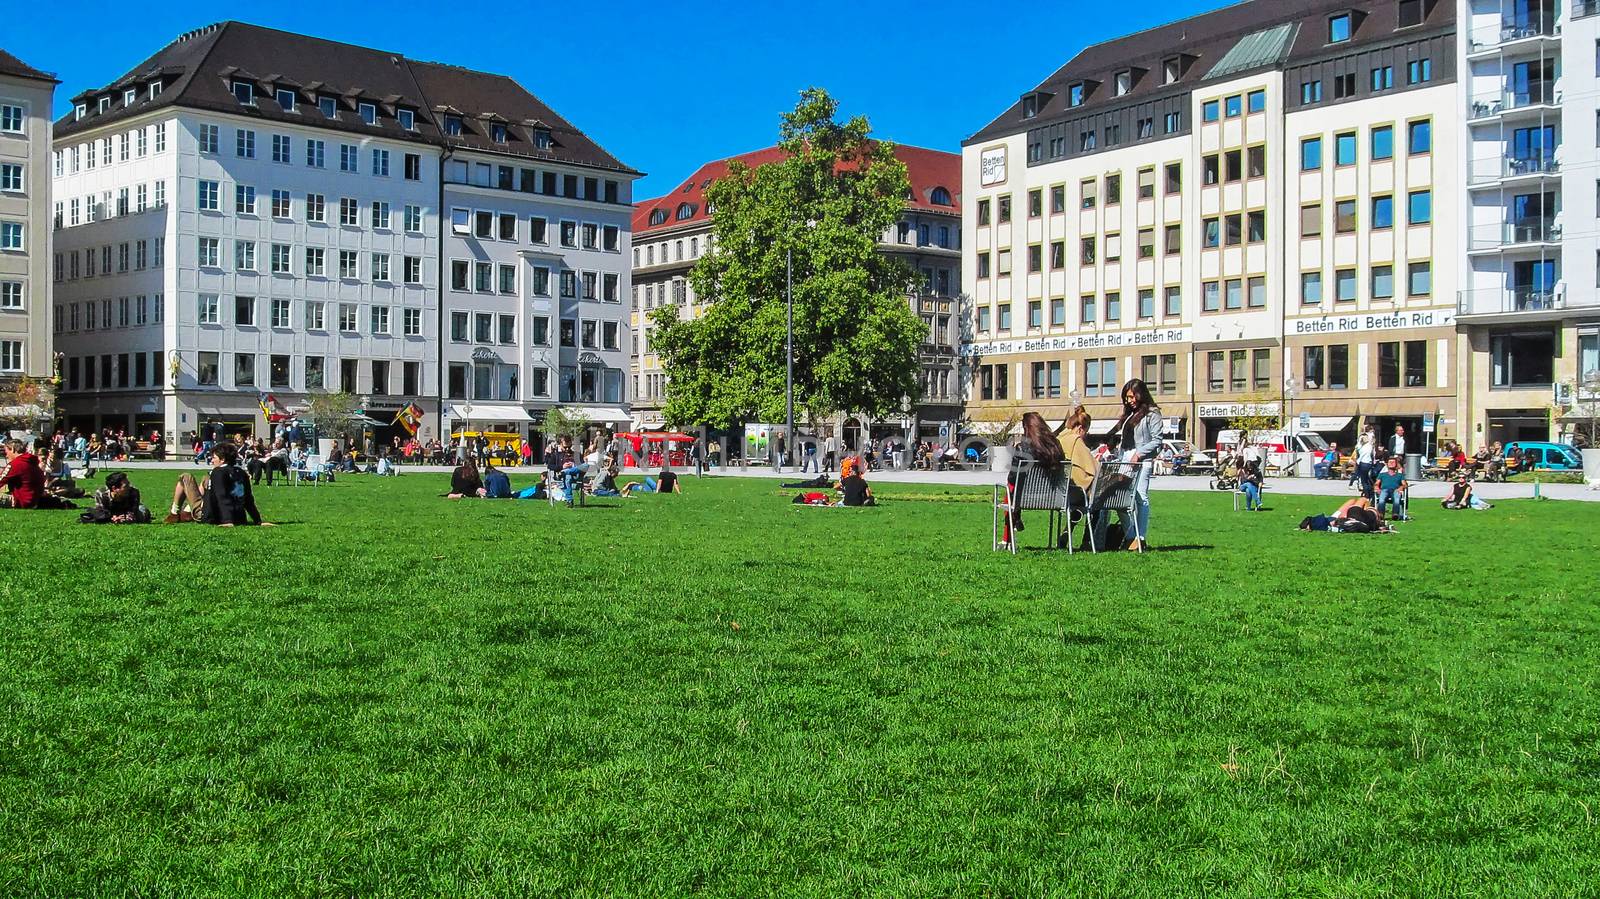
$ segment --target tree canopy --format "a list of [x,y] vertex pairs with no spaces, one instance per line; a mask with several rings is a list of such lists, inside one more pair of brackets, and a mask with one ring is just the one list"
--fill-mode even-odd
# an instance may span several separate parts
[[918,351],[926,328],[906,299],[914,274],[905,263],[880,251],[879,240],[901,215],[910,189],[906,170],[888,143],[872,140],[865,116],[838,121],[838,102],[820,87],[804,90],[796,109],[782,116],[779,145],[786,158],[753,169],[734,161],[727,175],[709,186],[705,200],[714,213],[712,248],[691,271],[690,283],[705,311],[696,317],[670,304],[651,313],[652,345],[668,375],[664,418],[676,424],[724,424],[736,421],[783,421],[785,412],[785,268],[791,250],[793,267],[794,392],[796,416],[815,418],[842,410],[883,416],[918,398]]

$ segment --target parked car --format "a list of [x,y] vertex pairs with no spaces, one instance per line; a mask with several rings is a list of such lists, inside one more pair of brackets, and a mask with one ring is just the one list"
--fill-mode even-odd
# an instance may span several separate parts
[[1573,445],[1548,442],[1526,441],[1516,441],[1506,445],[1505,450],[1508,455],[1515,450],[1520,450],[1523,456],[1524,463],[1520,470],[1580,471],[1582,468],[1581,455]]

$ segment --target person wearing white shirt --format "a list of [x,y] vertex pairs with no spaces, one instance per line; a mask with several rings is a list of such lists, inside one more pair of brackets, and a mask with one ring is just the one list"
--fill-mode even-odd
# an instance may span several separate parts
[[1390,454],[1401,458],[1403,463],[1406,444],[1403,425],[1396,425],[1394,433],[1389,444]]
[[1356,476],[1359,481],[1362,495],[1370,499],[1373,491],[1375,458],[1376,452],[1376,440],[1374,432],[1369,428],[1363,431],[1358,440],[1355,456],[1356,460]]

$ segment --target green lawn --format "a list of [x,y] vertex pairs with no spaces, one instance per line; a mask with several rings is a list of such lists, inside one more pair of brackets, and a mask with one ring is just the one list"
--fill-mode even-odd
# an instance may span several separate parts
[[[1396,537],[1295,533],[1299,517],[1335,505],[1326,499],[1269,496],[1269,513],[1233,514],[1226,494],[1156,494],[1151,555],[991,554],[986,492],[884,486],[885,505],[865,510],[795,508],[771,482],[687,479],[684,496],[613,500],[578,511],[531,502],[446,502],[444,475],[258,491],[274,529],[81,526],[73,513],[0,513],[6,549],[0,603],[0,896],[1149,895],[1593,895],[1600,878],[1599,505],[1511,500],[1486,513],[1444,512],[1428,501]],[[135,483],[160,507],[175,473],[135,472]]]

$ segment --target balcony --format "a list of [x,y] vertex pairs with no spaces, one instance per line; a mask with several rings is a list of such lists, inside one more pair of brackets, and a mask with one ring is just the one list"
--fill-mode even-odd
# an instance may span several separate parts
[[1495,91],[1477,95],[1468,100],[1468,119],[1474,124],[1486,123],[1491,121],[1521,119],[1535,116],[1544,111],[1558,112],[1562,93],[1552,82],[1537,82],[1522,90]]
[[1562,228],[1552,219],[1528,219],[1518,222],[1475,226],[1469,229],[1468,244],[1468,253],[1489,253],[1528,248],[1560,247]]
[[1553,287],[1539,287],[1515,285],[1508,288],[1486,288],[1474,290],[1463,290],[1458,293],[1458,316],[1487,316],[1558,311],[1566,309],[1566,299],[1564,285],[1558,284]]
[[1529,20],[1506,20],[1497,25],[1490,25],[1473,29],[1469,34],[1468,57],[1473,58],[1491,55],[1503,50],[1508,51],[1527,49],[1536,50],[1543,44],[1557,45],[1562,27],[1552,17],[1539,17]]
[[1468,185],[1475,188],[1496,186],[1506,182],[1517,182],[1525,179],[1534,180],[1559,174],[1560,162],[1554,155],[1534,156],[1508,156],[1488,157],[1471,160],[1468,169]]

